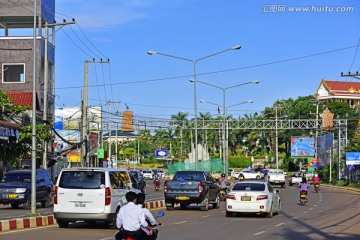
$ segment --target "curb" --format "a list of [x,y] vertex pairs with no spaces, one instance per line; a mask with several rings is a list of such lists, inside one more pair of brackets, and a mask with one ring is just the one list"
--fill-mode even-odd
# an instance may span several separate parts
[[359,188],[351,187],[338,186],[334,185],[325,184],[321,184],[321,186],[323,186],[327,188],[331,188],[344,190],[353,192],[360,193],[360,189]]
[[40,227],[50,225],[57,224],[56,220],[53,215],[48,215],[50,216],[41,216],[35,217],[21,218],[5,220],[0,221],[0,232],[5,232],[30,228]]
[[[47,216],[40,216],[32,217],[20,218],[4,220],[0,220],[0,234],[3,232],[7,232],[17,230],[27,229],[40,227],[57,224],[57,222],[53,215],[49,215]],[[150,210],[162,208],[166,207],[165,206],[165,201],[163,200],[158,200],[160,201],[146,202],[146,207]]]

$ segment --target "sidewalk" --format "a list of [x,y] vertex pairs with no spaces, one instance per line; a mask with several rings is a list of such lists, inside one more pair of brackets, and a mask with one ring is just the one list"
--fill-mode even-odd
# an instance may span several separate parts
[[[2,233],[1,232],[5,232],[24,229],[33,228],[51,225],[55,225],[57,224],[56,220],[53,215],[49,215],[47,216],[41,216],[29,217],[13,219],[3,220],[0,221],[0,235]],[[163,208],[165,207],[165,201],[163,200],[158,200],[160,201],[146,202],[146,208],[153,210]]]

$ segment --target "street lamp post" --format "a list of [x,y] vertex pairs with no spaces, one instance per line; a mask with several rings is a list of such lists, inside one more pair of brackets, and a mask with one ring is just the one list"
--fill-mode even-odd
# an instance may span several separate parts
[[[224,154],[223,152],[224,160],[224,166],[225,176],[227,179],[228,175],[228,171],[229,167],[228,160],[228,121],[226,120],[224,120],[224,123],[226,123],[222,125],[226,127],[225,128],[223,132],[223,137],[225,132],[226,134],[223,141],[223,142]],[[251,100],[250,100],[236,104],[228,106],[226,107],[224,104],[224,119],[228,118],[227,117],[227,110],[228,108],[236,106],[247,103],[252,103],[255,101]],[[201,103],[207,103],[213,105],[219,106],[219,104],[218,104],[203,100],[200,100]]]
[[[224,168],[226,179],[228,176],[228,162],[227,141],[224,140],[227,139],[225,135],[226,135],[226,117],[227,119],[226,110],[226,91],[229,89],[245,85],[250,84],[257,84],[261,81],[255,80],[257,81],[250,81],[245,83],[233,85],[234,86],[227,87],[225,88],[221,87],[211,84],[197,80],[199,81],[196,81],[202,84],[217,88],[223,91],[223,116],[224,120],[222,137],[223,139],[223,159],[225,170]],[[193,82],[193,80],[190,80],[190,82]],[[219,106],[216,104],[215,104],[215,105]],[[201,101],[204,102],[206,101]]]
[[149,50],[149,51],[146,52],[150,55],[154,55],[156,54],[164,56],[178,59],[190,62],[193,64],[193,71],[194,81],[193,79],[194,85],[194,111],[195,119],[194,117],[195,143],[195,149],[194,147],[195,153],[195,170],[198,170],[198,155],[197,144],[198,140],[197,127],[197,106],[196,85],[196,64],[200,61],[220,54],[231,50],[237,50],[241,49],[241,45],[238,45],[215,53],[209,55],[195,60],[190,59],[176,56],[172,55]]

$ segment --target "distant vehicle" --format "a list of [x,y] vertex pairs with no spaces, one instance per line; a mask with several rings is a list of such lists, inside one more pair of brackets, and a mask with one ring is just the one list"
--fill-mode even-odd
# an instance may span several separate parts
[[313,177],[314,179],[315,172],[312,171],[312,172],[307,171],[305,174],[305,176],[307,180],[308,183],[312,183],[313,181]]
[[[31,209],[31,183],[32,175],[31,169],[23,169],[21,170],[15,170],[7,172],[2,179],[0,185],[0,204],[10,204],[12,208],[16,209],[22,204],[24,209]],[[52,199],[53,189],[53,185],[48,172],[43,169],[36,169],[36,201],[41,203],[42,207],[47,208],[50,204]]]
[[144,169],[146,170],[142,170],[142,173],[145,178],[146,179],[153,180],[154,178],[154,174],[153,170],[149,169]]
[[272,185],[279,185],[283,188],[285,188],[285,178],[284,171],[280,169],[269,169],[269,171],[267,177],[267,181]]
[[226,217],[231,217],[235,213],[254,213],[272,218],[274,214],[278,214],[281,209],[281,201],[279,193],[279,189],[275,191],[269,183],[265,182],[248,182],[237,182],[230,191],[227,196],[226,203]]
[[162,178],[161,179],[165,177],[165,172],[161,169],[157,169],[157,175],[160,177],[158,178]]
[[299,174],[292,174],[290,177],[289,182],[289,186],[291,186],[295,184],[298,184],[302,182],[302,177],[301,173],[297,173]]
[[255,172],[251,170],[244,170],[240,171],[240,176],[238,177],[242,176],[242,179],[255,179],[259,180],[261,178],[260,174]]
[[147,193],[146,188],[146,182],[144,177],[140,170],[130,170],[129,172],[133,175],[136,180],[138,184],[139,188],[140,191],[145,194]]
[[200,211],[207,211],[211,203],[213,208],[220,208],[220,202],[219,191],[220,187],[218,183],[214,180],[210,173],[203,171],[195,171],[191,170],[187,171],[184,171],[177,171],[174,176],[172,181],[166,181],[164,184],[164,193],[166,209],[169,210],[174,210],[174,204],[179,203],[182,210],[191,204],[195,204],[200,205]]

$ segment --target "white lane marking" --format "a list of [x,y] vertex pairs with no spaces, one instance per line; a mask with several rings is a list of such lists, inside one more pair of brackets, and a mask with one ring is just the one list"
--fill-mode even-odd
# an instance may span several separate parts
[[253,234],[255,236],[265,233],[267,231],[260,231],[260,232]]
[[310,211],[314,209],[315,208],[311,208],[309,209]]
[[100,240],[107,240],[114,239],[114,237],[106,237],[108,238],[97,239]]
[[293,219],[297,219],[299,217],[292,217],[294,218],[290,218]]
[[277,227],[283,225],[285,223],[280,223],[274,226],[276,226]]
[[305,211],[304,214],[308,213],[309,212]]
[[314,205],[314,207],[317,207],[319,205]]
[[201,217],[203,217],[204,218],[212,216],[210,215],[206,215]]
[[6,232],[0,232],[0,235],[7,234],[15,233],[20,232],[35,230],[37,230],[41,228],[44,228],[57,227],[57,225],[47,225],[49,226],[45,226],[30,228],[23,229],[13,230]]
[[185,223],[188,221],[182,221],[180,222],[174,223],[175,225]]

